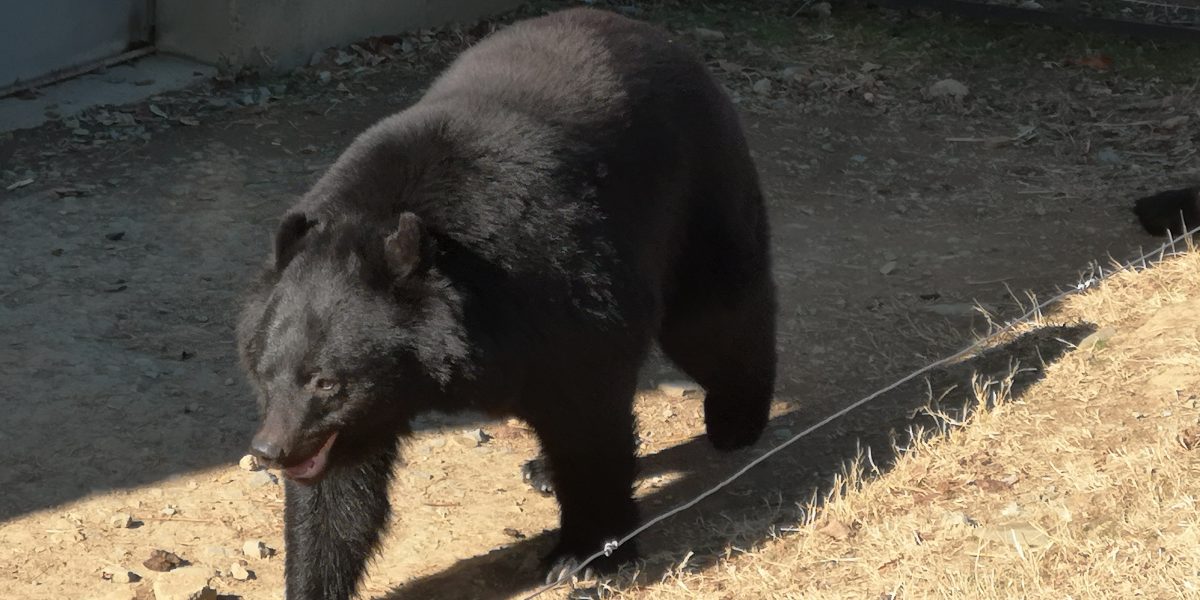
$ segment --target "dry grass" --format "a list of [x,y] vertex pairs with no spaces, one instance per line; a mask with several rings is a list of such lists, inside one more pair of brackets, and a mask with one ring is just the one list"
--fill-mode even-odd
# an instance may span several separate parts
[[975,403],[995,408],[976,411],[962,423],[942,413],[944,434],[917,440],[890,471],[878,475],[864,459],[847,470],[828,497],[808,504],[810,519],[751,553],[731,548],[717,567],[695,572],[683,564],[658,584],[612,592],[612,597],[644,600],[778,598],[1200,598],[1200,522],[1195,505],[1200,494],[1197,393],[1200,380],[1200,252],[1168,259],[1149,271],[1120,273],[1090,292],[1070,298],[1040,319],[1039,325],[1092,322],[1109,338],[1097,343],[1093,338],[1045,369],[1045,378],[1017,399],[1010,396],[1012,379],[975,382]]

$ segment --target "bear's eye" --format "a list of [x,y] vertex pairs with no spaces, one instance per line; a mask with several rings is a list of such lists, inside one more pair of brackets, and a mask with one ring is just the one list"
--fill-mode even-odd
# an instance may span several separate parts
[[317,376],[312,381],[311,385],[316,391],[328,394],[336,392],[340,386],[340,382],[335,379],[327,377]]

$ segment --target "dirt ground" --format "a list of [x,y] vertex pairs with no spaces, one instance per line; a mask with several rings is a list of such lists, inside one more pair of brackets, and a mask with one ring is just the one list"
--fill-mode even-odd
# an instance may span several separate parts
[[[1159,242],[1138,231],[1127,208],[1136,196],[1200,180],[1200,119],[1191,72],[1200,51],[1045,30],[959,23],[932,16],[838,10],[829,18],[809,14],[800,2],[691,4],[638,2],[635,16],[665,24],[700,48],[741,107],[770,203],[781,308],[781,374],[774,422],[756,449],[720,456],[704,440],[699,400],[662,393],[655,386],[679,376],[658,359],[647,367],[639,400],[642,470],[638,491],[646,517],[682,502],[762,451],[835,410],[971,340],[990,325],[975,303],[1003,320],[1028,297],[1078,283],[1083,272]],[[169,550],[202,569],[221,572],[212,584],[226,597],[276,598],[282,595],[282,489],[273,473],[238,468],[255,421],[251,397],[237,370],[231,336],[239,292],[267,252],[274,220],[362,128],[412,102],[446,60],[498,22],[365,41],[284,77],[226,74],[203,87],[154,98],[142,105],[102,109],[0,138],[0,370],[8,385],[0,386],[0,574],[0,598],[147,598],[162,575],[142,565],[153,549]],[[532,587],[537,556],[552,542],[557,506],[522,483],[518,465],[535,454],[536,442],[519,423],[485,423],[433,416],[409,446],[392,495],[395,514],[386,546],[362,591],[368,598],[508,598]],[[711,499],[645,533],[643,575],[653,580],[685,557],[701,567],[728,552],[753,547],[776,534],[859,448],[874,448],[882,465],[893,432],[905,430],[929,394],[924,383],[903,388],[778,455]],[[1020,348],[1051,363],[1065,346],[1036,341]],[[248,539],[278,550],[267,558],[242,556]],[[115,566],[135,573],[141,581],[115,583],[103,574]],[[934,376],[930,390],[961,381],[962,372]],[[1080,325],[1054,334],[1076,342],[1092,331]],[[530,6],[506,18],[531,15],[558,3]],[[481,442],[464,434],[481,427],[491,438]],[[233,577],[243,560],[251,577]],[[1007,366],[1005,355],[981,368]]]

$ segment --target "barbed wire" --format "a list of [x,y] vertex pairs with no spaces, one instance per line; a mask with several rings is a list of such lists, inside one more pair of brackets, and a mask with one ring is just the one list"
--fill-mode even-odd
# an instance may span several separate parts
[[651,519],[619,539],[606,541],[603,548],[560,575],[558,579],[536,589],[521,600],[531,600],[566,583],[597,559],[611,555],[616,549],[657,524],[693,507],[708,497],[726,487],[752,469],[794,443],[879,397],[929,372],[976,352],[987,343],[1040,315],[1043,309],[1066,298],[1092,288],[1117,273],[1136,268],[1147,269],[1147,260],[1157,255],[1160,262],[1164,257],[1179,254],[1175,244],[1200,231],[1200,227],[1196,227],[1177,237],[1172,237],[1156,249],[1124,263],[1106,273],[1098,263],[1094,263],[1086,276],[1081,277],[1080,283],[1036,304],[1023,314],[958,351],[922,367],[884,387],[833,413],[757,457],[729,476],[692,499]]

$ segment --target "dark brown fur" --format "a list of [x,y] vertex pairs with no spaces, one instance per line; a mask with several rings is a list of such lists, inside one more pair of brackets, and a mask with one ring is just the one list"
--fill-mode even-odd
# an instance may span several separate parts
[[1136,200],[1133,210],[1143,228],[1152,235],[1181,235],[1191,229],[1200,226],[1200,187],[1191,187],[1163,192]]

